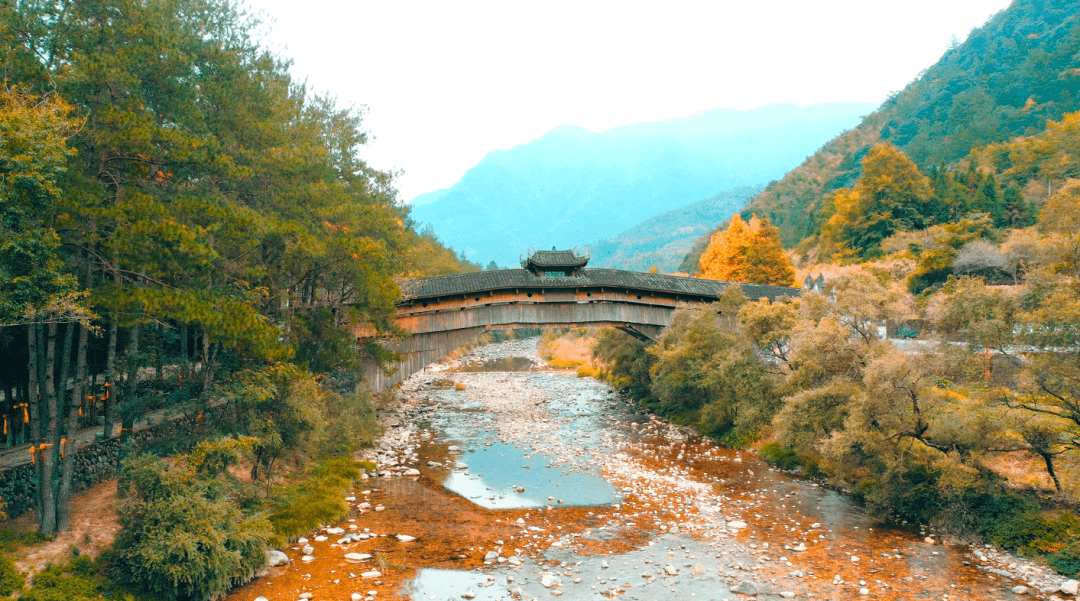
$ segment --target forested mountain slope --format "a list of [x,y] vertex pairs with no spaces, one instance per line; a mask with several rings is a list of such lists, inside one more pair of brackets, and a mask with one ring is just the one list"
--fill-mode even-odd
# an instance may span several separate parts
[[594,133],[579,127],[561,126],[534,141],[503,151],[491,152],[450,188],[420,197],[411,214],[416,220],[431,225],[451,247],[484,264],[493,259],[503,266],[515,264],[526,248],[570,247],[611,237],[658,213],[690,204],[736,186],[758,184],[781,175],[838,132],[856,124],[873,106],[851,102],[810,106],[774,105],[748,111],[715,108],[683,119],[630,125]]
[[822,224],[819,200],[831,191],[852,185],[861,173],[860,161],[877,142],[888,142],[900,148],[922,169],[956,161],[975,147],[1042,130],[1047,119],[1059,119],[1064,113],[1080,109],[1080,4],[1070,0],[1019,0],[993,17],[983,26],[972,31],[966,42],[948,50],[942,58],[853,129],[835,138],[778,181],[772,183],[742,211],[769,217],[781,230],[784,244],[792,247],[806,237],[819,232]]

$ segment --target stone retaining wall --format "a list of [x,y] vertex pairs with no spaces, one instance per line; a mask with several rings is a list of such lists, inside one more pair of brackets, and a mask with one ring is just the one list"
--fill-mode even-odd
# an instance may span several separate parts
[[[73,492],[77,492],[116,477],[121,454],[131,455],[147,449],[151,446],[189,434],[195,426],[195,421],[180,417],[168,420],[136,431],[132,436],[127,449],[123,449],[119,439],[101,440],[89,443],[76,451]],[[37,483],[34,464],[28,463],[0,472],[0,497],[6,504],[6,512],[9,518],[14,518],[29,510],[34,509],[37,501]],[[59,461],[56,470],[60,470]]]

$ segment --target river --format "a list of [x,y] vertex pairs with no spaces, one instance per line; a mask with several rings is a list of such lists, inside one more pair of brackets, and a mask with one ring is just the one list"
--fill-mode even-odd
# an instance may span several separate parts
[[379,474],[364,481],[349,498],[355,513],[346,521],[286,550],[292,561],[230,595],[229,600],[408,599],[412,601],[542,599],[711,600],[760,598],[994,600],[1049,598],[1063,580],[1034,565],[987,549],[954,545],[926,529],[897,529],[878,526],[839,492],[771,470],[750,451],[726,449],[685,429],[644,413],[602,382],[547,368],[538,355],[536,338],[488,345],[414,375],[400,389],[400,403],[379,446],[367,455],[379,465]]

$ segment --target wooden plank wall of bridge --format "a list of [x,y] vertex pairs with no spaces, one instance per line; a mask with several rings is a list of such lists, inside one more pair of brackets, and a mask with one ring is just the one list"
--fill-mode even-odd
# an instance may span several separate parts
[[399,306],[397,322],[411,336],[383,345],[403,356],[403,361],[390,367],[394,372],[388,375],[371,361],[362,362],[362,374],[370,390],[379,391],[403,380],[489,330],[543,327],[616,327],[654,338],[669,324],[676,307],[701,304],[660,297],[643,298],[635,292],[619,293],[607,291],[599,301],[583,294],[529,295],[514,292],[503,295],[486,295],[479,301],[467,296],[416,305]]

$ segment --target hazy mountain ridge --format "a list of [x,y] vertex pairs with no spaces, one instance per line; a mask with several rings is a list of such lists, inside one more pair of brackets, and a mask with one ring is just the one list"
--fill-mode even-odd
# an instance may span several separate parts
[[615,236],[654,215],[715,195],[718,191],[763,182],[781,176],[837,132],[852,126],[874,106],[864,103],[834,103],[810,106],[772,105],[749,111],[710,109],[683,119],[628,125],[597,133],[573,126],[559,126],[536,140],[505,150],[491,152],[450,188],[420,196],[411,213],[414,220],[432,225],[442,240],[472,260],[485,263],[493,259],[503,266],[513,265],[526,248],[572,247]]
[[745,186],[726,190],[714,196],[681,208],[670,210],[650,218],[612,238],[588,246],[591,266],[643,271],[654,265],[662,274],[677,270],[698,239],[740,210],[746,202],[764,188],[764,184],[753,186]]

